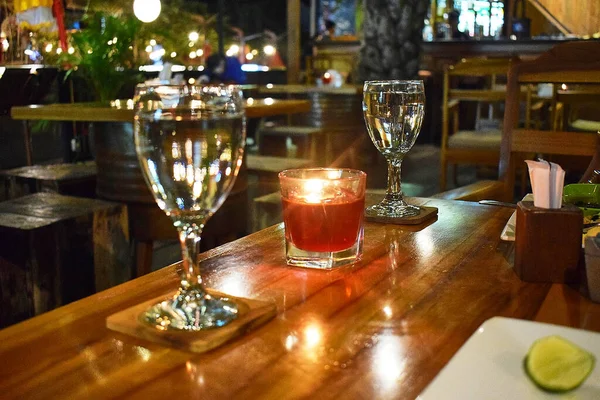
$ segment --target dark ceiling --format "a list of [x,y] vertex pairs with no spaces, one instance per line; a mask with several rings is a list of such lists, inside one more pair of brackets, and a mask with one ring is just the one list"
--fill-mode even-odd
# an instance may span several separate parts
[[[246,36],[266,30],[270,30],[280,35],[286,32],[286,0],[223,0],[224,5],[225,15],[230,25],[238,27],[243,30]],[[209,13],[214,14],[218,13],[218,0],[186,0],[190,2],[197,1],[207,5]]]

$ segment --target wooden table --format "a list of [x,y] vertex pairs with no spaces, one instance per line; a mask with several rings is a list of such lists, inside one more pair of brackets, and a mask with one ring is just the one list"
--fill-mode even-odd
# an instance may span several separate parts
[[[133,100],[116,100],[110,104],[100,103],[84,103],[37,105],[13,107],[11,111],[11,118],[19,120],[37,120],[107,122],[129,122],[134,120]],[[251,118],[256,118],[293,113],[309,112],[310,108],[310,102],[306,100],[270,99],[248,99],[246,106],[246,117]]]
[[258,92],[263,95],[268,95],[269,93],[276,94],[289,94],[291,95],[296,94],[319,93],[327,94],[350,95],[362,95],[363,88],[362,85],[344,85],[340,87],[310,85],[292,84],[278,84],[276,85],[271,84],[258,87]]
[[354,266],[329,272],[287,267],[284,256],[284,232],[281,224],[201,254],[206,285],[229,294],[274,301],[279,314],[266,325],[211,352],[199,356],[111,332],[105,328],[105,317],[118,311],[176,289],[178,278],[173,265],[9,328],[0,332],[0,392],[3,398],[114,398],[190,398],[291,399],[295,398],[348,399],[415,398],[482,322],[495,315],[556,323],[600,331],[600,305],[592,303],[566,285],[522,283],[511,269],[511,244],[499,240],[500,232],[513,210],[457,201],[413,199],[415,203],[439,207],[439,220],[418,227],[366,223],[363,261]]
[[[116,100],[109,103],[75,103],[40,105],[19,106],[11,108],[11,118],[18,120],[25,120],[24,127],[24,137],[27,165],[33,165],[33,151],[31,141],[31,135],[27,120],[65,121],[88,122],[133,122],[134,113],[132,100]],[[308,100],[296,99],[252,99],[248,98],[246,104],[246,116],[250,119],[288,114],[303,113],[311,110],[311,104]]]

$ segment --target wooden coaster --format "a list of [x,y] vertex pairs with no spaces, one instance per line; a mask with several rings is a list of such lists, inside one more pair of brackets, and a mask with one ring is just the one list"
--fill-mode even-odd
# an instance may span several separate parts
[[[276,304],[253,299],[239,298],[220,294],[236,302],[238,306],[238,317],[225,326],[196,332],[186,332],[169,330],[161,331],[140,321],[140,315],[153,305],[173,296],[162,296],[134,306],[109,316],[106,321],[107,328],[118,332],[164,345],[180,348],[195,353],[202,353],[217,347],[267,322],[276,315]],[[219,295],[219,293],[208,291],[214,295]]]
[[365,216],[366,221],[377,223],[395,224],[406,225],[417,225],[422,223],[430,219],[437,217],[438,212],[438,208],[434,207],[424,206],[419,206],[420,210],[420,214],[415,216],[409,217],[402,217],[398,218],[388,217],[383,217]]

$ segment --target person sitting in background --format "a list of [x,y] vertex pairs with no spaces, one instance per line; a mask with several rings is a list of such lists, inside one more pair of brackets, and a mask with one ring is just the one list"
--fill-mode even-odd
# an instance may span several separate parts
[[238,59],[235,57],[224,56],[220,54],[213,54],[207,58],[204,74],[200,78],[200,82],[222,83],[233,84],[242,84],[246,83],[246,76],[240,67],[242,66]]
[[462,40],[469,40],[470,36],[466,33],[459,30],[458,28],[460,12],[457,10],[453,10],[448,13],[447,19],[447,23],[444,30],[438,33],[437,38],[443,39]]
[[458,28],[460,12],[456,10],[452,10],[448,15],[448,21],[450,26],[451,36],[452,39],[465,40],[469,40],[470,36],[466,33],[459,30]]
[[332,40],[335,36],[335,31],[336,23],[333,21],[329,19],[325,21],[325,31],[318,35],[315,41],[325,41]]

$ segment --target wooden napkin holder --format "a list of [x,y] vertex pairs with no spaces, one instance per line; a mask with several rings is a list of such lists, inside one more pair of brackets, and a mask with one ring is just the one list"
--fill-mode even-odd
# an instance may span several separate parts
[[522,201],[517,204],[515,244],[514,270],[521,280],[529,282],[561,283],[576,282],[579,278],[578,266],[581,253],[581,242],[583,226],[583,218],[582,211],[577,207],[571,204],[565,204],[559,209],[546,209],[535,207],[532,201]]

